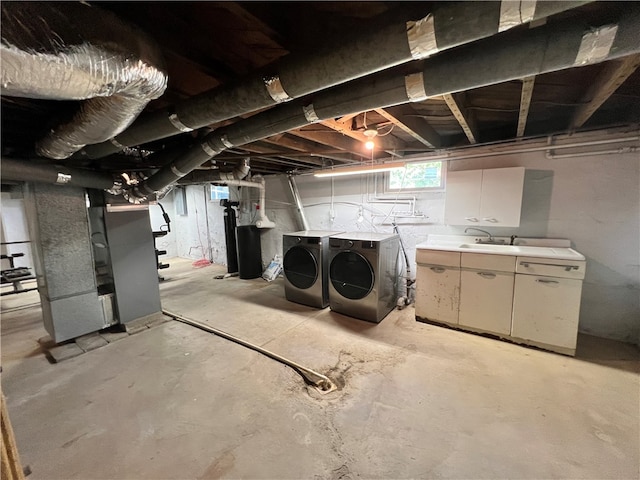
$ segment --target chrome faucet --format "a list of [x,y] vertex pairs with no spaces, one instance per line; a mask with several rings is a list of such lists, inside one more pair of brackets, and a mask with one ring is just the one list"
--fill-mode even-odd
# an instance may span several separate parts
[[493,244],[504,243],[504,241],[496,241],[492,235],[488,232],[484,230],[478,228],[472,227],[467,227],[464,232],[466,233],[470,230],[474,230],[480,232],[481,232],[487,235],[487,239],[486,240],[480,239],[476,239],[476,243]]

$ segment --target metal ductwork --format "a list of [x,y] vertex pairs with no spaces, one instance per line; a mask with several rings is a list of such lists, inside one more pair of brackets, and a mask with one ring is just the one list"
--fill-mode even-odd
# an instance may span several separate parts
[[45,163],[41,160],[20,160],[9,158],[1,158],[2,181],[33,182],[75,186],[79,187],[106,190],[112,189],[115,187],[113,178],[110,174],[65,167],[60,165],[54,165],[47,161]]
[[117,152],[126,146],[134,146],[186,132],[262,109],[418,59],[423,59],[448,49],[494,35],[508,29],[578,7],[591,1],[569,1],[504,0],[489,2],[453,2],[436,5],[433,11],[420,20],[391,23],[347,41],[343,38],[339,44],[327,47],[314,55],[290,54],[265,72],[249,76],[236,85],[217,88],[203,93],[177,104],[174,109],[151,114],[141,118],[128,129],[111,141],[86,147],[83,151],[90,158],[101,158]]
[[171,184],[225,149],[246,144],[322,120],[339,117],[350,113],[382,108],[414,101],[423,101],[429,97],[477,88],[530,76],[606,61],[640,52],[638,33],[640,29],[640,4],[631,4],[618,23],[592,27],[581,22],[565,23],[560,33],[554,24],[520,32],[511,32],[466,45],[444,55],[439,55],[425,61],[422,71],[407,76],[391,71],[361,79],[314,95],[313,101],[302,99],[274,108],[214,131],[205,137],[203,142],[192,147],[184,154],[137,186],[133,195],[143,197]]
[[124,131],[136,118],[151,100],[162,96],[167,84],[167,76],[159,67],[162,63],[160,52],[151,41],[110,13],[84,3],[69,2],[53,3],[41,2],[2,2],[1,81],[2,95],[53,100],[84,100],[72,120],[55,127],[35,146],[39,155],[54,159],[68,158],[86,145],[105,141]]

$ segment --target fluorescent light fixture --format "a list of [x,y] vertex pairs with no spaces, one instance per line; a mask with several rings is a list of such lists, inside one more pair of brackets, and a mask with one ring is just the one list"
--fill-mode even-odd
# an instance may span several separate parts
[[107,204],[106,207],[107,212],[122,212],[127,211],[146,210],[150,209],[148,204]]
[[367,165],[344,167],[340,167],[332,169],[321,170],[314,173],[314,177],[327,177],[375,173],[390,171],[405,168],[406,164],[405,162],[397,162],[395,163],[386,163]]

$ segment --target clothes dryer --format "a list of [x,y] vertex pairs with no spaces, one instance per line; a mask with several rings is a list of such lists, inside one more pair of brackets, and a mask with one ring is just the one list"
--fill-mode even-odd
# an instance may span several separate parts
[[399,235],[362,232],[352,232],[332,236],[329,240],[329,305],[333,311],[368,321],[378,323],[396,306],[399,276],[398,267]]
[[290,301],[319,308],[324,308],[328,306],[328,257],[329,237],[340,232],[309,230],[283,234],[283,268],[285,280],[285,297]]

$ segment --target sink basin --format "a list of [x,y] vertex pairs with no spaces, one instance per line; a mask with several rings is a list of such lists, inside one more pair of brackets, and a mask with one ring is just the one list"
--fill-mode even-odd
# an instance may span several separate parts
[[516,246],[509,245],[493,244],[460,244],[459,248],[472,250],[486,252],[513,252],[515,253],[520,252],[520,247]]

